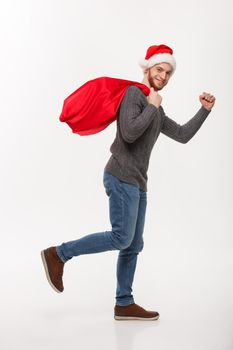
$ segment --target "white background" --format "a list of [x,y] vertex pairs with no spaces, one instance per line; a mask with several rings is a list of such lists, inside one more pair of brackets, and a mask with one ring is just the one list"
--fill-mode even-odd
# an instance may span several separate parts
[[[53,0],[23,1],[1,1],[0,33],[1,37],[1,125],[0,129],[1,175],[0,199],[1,259],[1,330],[0,345],[2,350],[25,349],[63,349],[70,347],[81,349],[131,349],[154,348],[161,350],[229,350],[233,348],[233,294],[232,181],[232,81],[233,77],[232,1],[165,1],[107,0],[89,1]],[[142,81],[142,72],[137,61],[144,56],[148,47],[155,44],[166,44],[173,48],[178,69],[162,92],[162,104],[167,115],[181,124],[189,120],[200,108],[199,95],[204,91],[216,96],[215,106],[197,134],[186,144],[180,144],[161,134],[152,152],[148,175],[148,204],[144,236],[145,244],[143,252],[139,255],[134,284],[135,301],[147,309],[160,311],[160,320],[151,322],[130,321],[121,322],[113,320],[116,280],[115,275],[117,251],[81,256],[73,259],[65,265],[64,283],[65,289],[63,294],[55,293],[46,280],[39,252],[50,246],[81,237],[86,234],[109,230],[108,201],[102,182],[103,169],[110,156],[109,149],[116,134],[116,122],[98,134],[84,137],[74,134],[66,124],[59,121],[63,100],[83,83],[96,77],[107,76]]]

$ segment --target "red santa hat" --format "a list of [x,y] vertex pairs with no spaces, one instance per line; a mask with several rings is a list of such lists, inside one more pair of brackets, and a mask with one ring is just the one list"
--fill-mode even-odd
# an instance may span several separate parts
[[156,64],[166,62],[164,63],[169,63],[172,67],[172,71],[171,75],[173,74],[176,68],[176,63],[175,59],[173,55],[173,50],[169,47],[165,45],[161,44],[160,45],[156,45],[150,46],[147,50],[147,51],[146,55],[144,59],[140,59],[138,63],[143,70],[144,73],[146,69],[147,69],[151,67]]

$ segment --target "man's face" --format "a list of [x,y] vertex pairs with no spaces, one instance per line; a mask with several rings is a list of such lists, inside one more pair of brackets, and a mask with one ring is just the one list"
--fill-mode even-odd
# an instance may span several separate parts
[[152,87],[156,90],[161,90],[168,82],[170,78],[172,70],[172,66],[168,63],[159,63],[149,68],[148,79],[149,82],[151,86]]

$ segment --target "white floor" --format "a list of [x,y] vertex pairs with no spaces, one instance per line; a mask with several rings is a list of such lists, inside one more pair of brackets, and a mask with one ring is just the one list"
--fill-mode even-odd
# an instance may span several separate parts
[[161,318],[157,321],[114,321],[113,314],[115,283],[115,279],[112,272],[115,268],[116,252],[108,252],[75,258],[65,266],[64,280],[65,290],[62,294],[55,293],[46,281],[38,249],[35,244],[29,255],[14,261],[5,259],[5,263],[8,267],[2,277],[4,287],[1,291],[1,325],[0,349],[5,350],[23,349],[28,350],[58,350],[70,348],[79,349],[87,349],[136,350],[146,348],[164,350],[233,350],[232,268],[226,257],[222,264],[199,260],[199,265],[193,264],[191,258],[188,265],[183,265],[179,262],[172,264],[161,259],[155,260],[149,247],[145,248],[146,252],[140,256],[134,286],[134,290],[137,297],[135,301],[148,309],[160,311]]
[[116,279],[115,272],[118,251],[112,251],[75,257],[65,264],[63,281],[65,289],[63,293],[57,293],[52,289],[47,281],[39,252],[48,246],[89,233],[94,232],[93,228],[109,228],[108,218],[89,221],[84,218],[82,224],[77,218],[69,222],[65,216],[57,225],[57,214],[40,217],[41,211],[31,211],[19,212],[15,220],[5,217],[5,227],[1,242],[1,257],[2,265],[0,271],[1,284],[0,293],[1,308],[0,315],[0,350],[61,350],[69,348],[87,350],[97,349],[126,350],[152,349],[163,350],[233,350],[233,261],[231,208],[225,208],[221,212],[210,207],[198,207],[183,215],[180,208],[168,203],[169,221],[165,209],[155,208],[149,204],[147,221],[144,236],[144,248],[138,257],[138,262],[134,280],[133,291],[135,302],[149,310],[157,310],[160,314],[160,319],[156,321],[116,321],[113,317],[115,298]]

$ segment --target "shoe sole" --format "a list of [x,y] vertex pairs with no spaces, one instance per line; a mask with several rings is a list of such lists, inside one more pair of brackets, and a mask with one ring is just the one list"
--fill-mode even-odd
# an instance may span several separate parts
[[151,318],[147,318],[132,316],[114,316],[114,319],[117,320],[143,320],[148,321],[155,320],[159,319],[159,315]]
[[48,281],[51,286],[57,293],[61,293],[62,292],[58,290],[52,282],[49,275],[48,268],[45,256],[44,251],[41,251],[41,256],[42,260],[46,275]]

